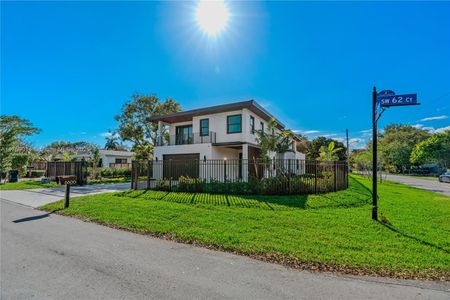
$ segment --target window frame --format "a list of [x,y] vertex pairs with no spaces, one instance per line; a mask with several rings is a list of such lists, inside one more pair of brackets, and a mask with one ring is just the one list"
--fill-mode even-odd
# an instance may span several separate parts
[[[227,118],[227,134],[242,133],[242,114],[237,114],[233,115],[228,115]],[[234,125],[238,123],[234,123],[230,124],[230,118],[235,117],[236,117],[238,116],[240,120],[239,124],[240,126],[240,130],[238,131],[230,131],[230,125]]]
[[264,130],[264,123],[262,120],[260,123],[261,132],[264,133],[265,133]]
[[250,116],[250,130],[251,134],[254,134],[255,132],[255,120],[254,116]]
[[[124,164],[128,163],[128,160],[125,158],[115,158],[115,164]],[[119,160],[120,162],[117,161]]]
[[[199,120],[200,136],[209,136],[209,118],[204,118],[206,119],[201,119]],[[207,122],[207,127],[206,127],[207,129],[205,133],[203,130],[204,126],[202,126],[202,122],[205,121]]]

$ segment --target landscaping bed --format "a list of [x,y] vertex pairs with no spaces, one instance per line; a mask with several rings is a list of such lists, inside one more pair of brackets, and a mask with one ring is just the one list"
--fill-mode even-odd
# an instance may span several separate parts
[[[57,211],[57,213],[135,232],[245,255],[302,269],[336,271],[354,274],[367,274],[406,278],[450,280],[450,221],[450,197],[386,181],[379,186],[379,210],[383,215],[384,223],[371,221],[371,197],[369,180],[360,176],[351,176],[349,189],[337,192],[317,195],[265,196],[237,196],[200,193],[181,193],[157,191],[129,191],[80,197],[72,200],[70,208]],[[47,211],[62,209],[62,201],[42,207]]]

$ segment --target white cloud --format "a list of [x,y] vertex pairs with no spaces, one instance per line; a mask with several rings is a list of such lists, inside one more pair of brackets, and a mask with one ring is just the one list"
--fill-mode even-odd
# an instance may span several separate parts
[[306,130],[308,131],[303,131],[304,134],[315,134],[321,132],[317,130]]
[[418,129],[419,129],[423,127],[425,125],[421,124],[415,124],[411,126],[415,128]]
[[340,137],[336,138],[333,138],[333,140],[335,140],[339,142],[344,142],[344,138]]
[[336,134],[323,134],[320,136],[327,137],[333,137],[338,135]]
[[421,129],[428,131],[432,133],[434,132],[435,128],[433,127],[422,127]]
[[100,136],[105,137],[110,137],[114,135],[115,137],[119,137],[120,136],[116,133],[110,132],[103,132],[105,133],[101,133]]
[[349,140],[349,148],[352,149],[359,149],[366,148],[367,142],[367,140],[363,138],[352,138],[350,139]]
[[422,118],[420,121],[426,122],[424,121],[440,120],[446,119],[449,117],[446,115],[442,115],[441,116],[437,116]]
[[438,128],[433,131],[436,133],[443,133],[448,130],[450,130],[450,126],[445,126],[447,127]]
[[297,130],[292,130],[294,133],[307,134],[305,135],[310,134],[315,134],[321,132],[317,130],[305,130],[295,129]]

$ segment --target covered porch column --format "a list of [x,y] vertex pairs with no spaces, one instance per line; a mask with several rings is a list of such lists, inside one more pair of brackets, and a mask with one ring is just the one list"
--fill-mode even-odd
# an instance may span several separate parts
[[157,145],[162,145],[163,141],[162,131],[163,127],[163,123],[162,121],[158,121],[157,138]]
[[249,181],[248,180],[248,169],[249,165],[248,154],[248,144],[243,144],[242,147],[242,180],[245,182]]

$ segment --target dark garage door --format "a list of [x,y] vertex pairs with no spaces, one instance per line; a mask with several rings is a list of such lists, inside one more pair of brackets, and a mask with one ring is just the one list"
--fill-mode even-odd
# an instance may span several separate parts
[[163,161],[164,165],[163,170],[163,174],[164,178],[169,179],[167,178],[177,179],[181,176],[193,178],[199,178],[199,160],[200,156],[199,152],[194,154],[179,154],[163,155]]

